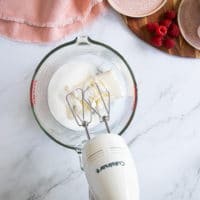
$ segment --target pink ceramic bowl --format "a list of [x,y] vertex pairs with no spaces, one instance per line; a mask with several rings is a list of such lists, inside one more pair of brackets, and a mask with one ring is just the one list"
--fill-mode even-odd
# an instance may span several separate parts
[[118,12],[121,14],[131,17],[136,17],[136,18],[148,16],[154,13],[163,7],[167,1],[168,0],[108,0],[109,4]]
[[178,21],[181,32],[181,33],[184,38],[190,45],[198,50],[200,50],[200,4],[199,2],[200,0],[182,0],[182,1],[179,7],[178,16]]

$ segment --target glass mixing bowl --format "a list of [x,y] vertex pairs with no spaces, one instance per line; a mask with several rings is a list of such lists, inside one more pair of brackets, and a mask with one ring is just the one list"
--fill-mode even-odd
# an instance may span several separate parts
[[[119,134],[121,135],[127,128],[133,117],[135,112],[137,101],[137,88],[134,76],[127,62],[117,51],[106,45],[91,39],[85,36],[80,36],[72,41],[59,46],[46,55],[39,64],[36,69],[32,79],[30,91],[30,98],[32,110],[36,120],[44,132],[52,139],[58,143],[66,147],[80,152],[86,140],[86,135],[84,130],[76,131],[66,128],[57,121],[51,113],[48,104],[48,85],[54,73],[62,66],[72,61],[75,62],[89,62],[96,68],[98,72],[104,72],[112,69],[117,75],[118,80],[123,90],[124,94],[120,101],[120,106],[111,111],[111,116],[109,121],[109,125],[112,133]],[[96,127],[89,129],[91,137],[93,137],[97,134],[106,133],[106,128],[102,122],[101,124]]]

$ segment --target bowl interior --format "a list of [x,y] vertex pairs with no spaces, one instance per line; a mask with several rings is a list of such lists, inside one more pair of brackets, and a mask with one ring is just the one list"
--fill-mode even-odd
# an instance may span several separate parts
[[[124,94],[122,98],[113,106],[111,106],[109,125],[112,133],[118,134],[122,134],[131,122],[136,108],[137,96],[137,89],[135,80],[131,69],[121,55],[113,49],[103,44],[94,41],[86,37],[80,37],[69,43],[63,44],[52,51],[41,61],[36,70],[32,80],[30,96],[31,98],[31,103],[34,115],[41,128],[53,139],[60,144],[72,149],[80,150],[85,142],[86,140],[86,135],[84,129],[77,131],[72,130],[65,127],[58,122],[51,113],[48,104],[48,89],[49,83],[54,73],[62,66],[70,62],[89,62],[96,68],[98,72],[105,72],[112,69],[117,75],[118,81],[119,81]],[[89,129],[92,138],[97,134],[105,133],[106,129],[104,123],[99,124],[99,125]]]

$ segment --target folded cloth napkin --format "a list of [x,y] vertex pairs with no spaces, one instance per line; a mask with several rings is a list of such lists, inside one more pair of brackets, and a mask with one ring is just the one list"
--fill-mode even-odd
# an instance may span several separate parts
[[18,0],[20,1],[12,0],[0,0],[0,35],[3,35],[12,38],[16,40],[34,42],[47,42],[54,41],[58,40],[62,38],[66,35],[78,29],[84,25],[90,22],[105,9],[106,6],[104,0]]

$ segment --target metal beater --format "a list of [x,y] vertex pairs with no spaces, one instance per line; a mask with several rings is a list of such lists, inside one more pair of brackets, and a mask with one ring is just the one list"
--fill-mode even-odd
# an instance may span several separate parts
[[[108,122],[110,118],[110,92],[101,84],[94,82],[94,83],[86,88],[87,89],[78,88],[74,90],[66,95],[66,100],[74,119],[78,126],[81,126],[85,128],[86,134],[88,139],[91,139],[88,128],[89,125],[92,121],[92,115],[97,114],[99,118],[100,122],[104,122],[107,132],[110,133],[110,129],[108,123]],[[86,115],[86,110],[88,111]]]

